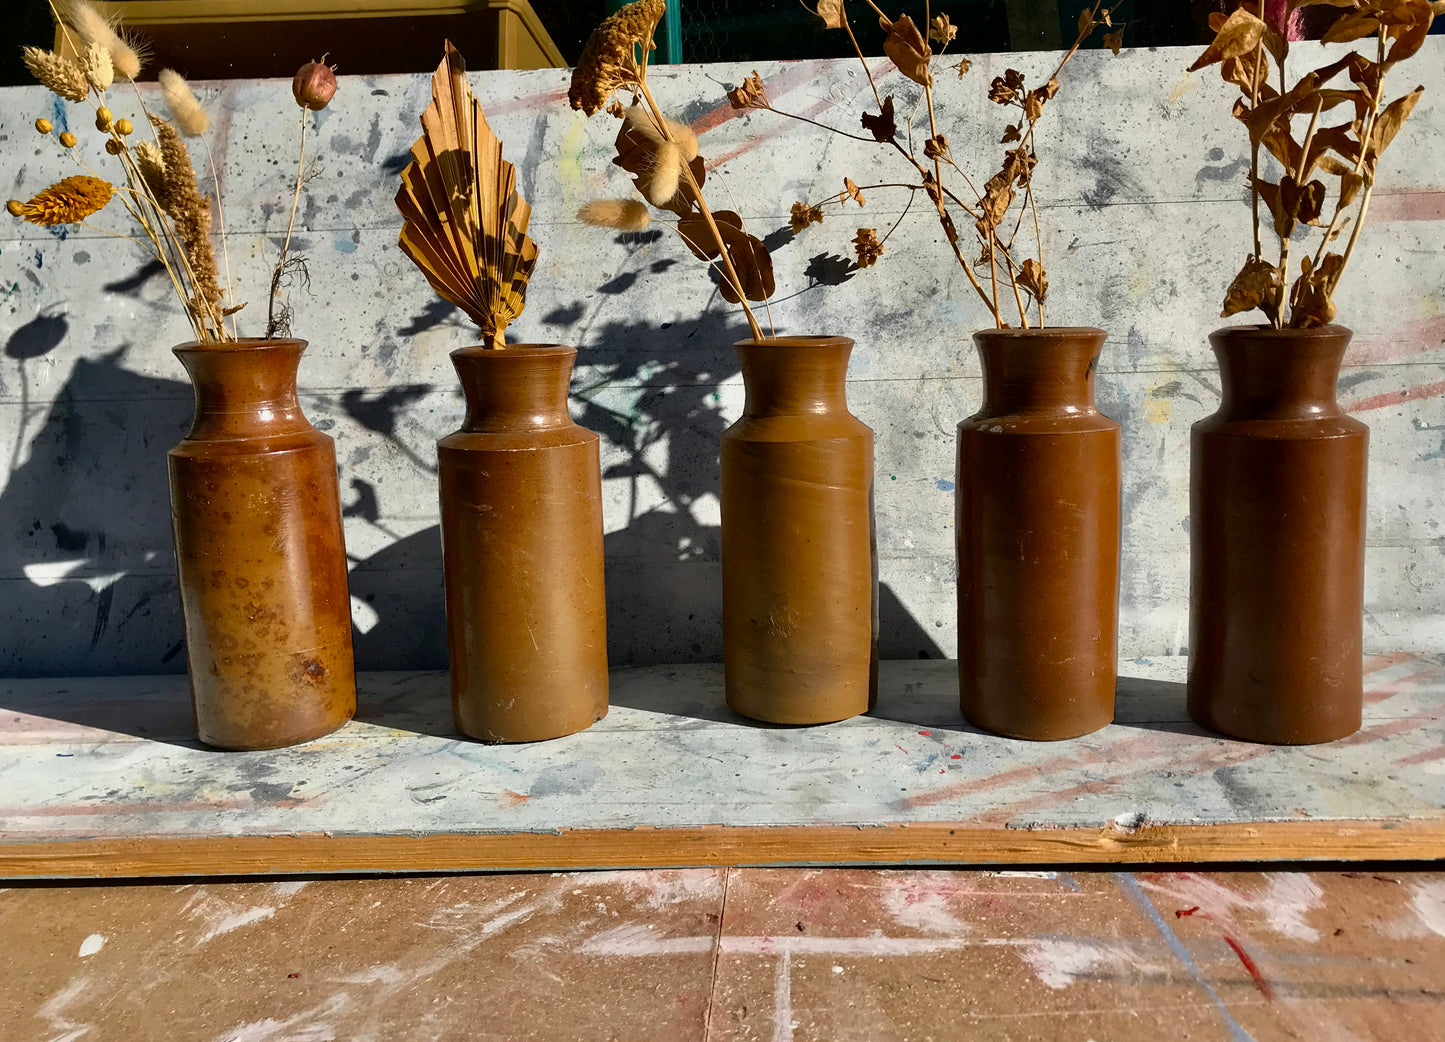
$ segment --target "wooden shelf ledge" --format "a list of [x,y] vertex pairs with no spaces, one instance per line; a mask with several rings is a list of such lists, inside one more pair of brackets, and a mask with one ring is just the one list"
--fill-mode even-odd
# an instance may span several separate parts
[[1420,859],[1445,857],[1445,655],[1401,653],[1368,661],[1366,723],[1356,736],[1326,746],[1272,747],[1217,738],[1192,725],[1184,711],[1183,658],[1122,662],[1116,723],[1092,735],[1060,743],[1028,743],[982,734],[958,716],[954,662],[885,662],[875,714],[819,728],[779,728],[754,725],[725,709],[719,665],[615,670],[611,713],[589,731],[552,742],[518,746],[485,745],[455,735],[444,673],[363,673],[358,719],[334,734],[295,749],[242,753],[213,751],[194,741],[184,676],[2,681],[0,692],[0,876],[61,878],[546,869],[741,864],[958,864]]

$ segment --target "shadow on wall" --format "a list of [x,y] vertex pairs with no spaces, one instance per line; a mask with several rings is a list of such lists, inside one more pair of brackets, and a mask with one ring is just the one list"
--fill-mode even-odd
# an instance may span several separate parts
[[[573,377],[572,400],[576,421],[603,437],[604,488],[609,499],[624,496],[627,525],[605,536],[609,660],[614,666],[721,660],[720,530],[714,521],[719,484],[718,445],[726,426],[719,386],[740,373],[732,343],[748,334],[742,318],[709,312],[693,325],[672,327],[622,322],[592,323],[599,306],[577,302],[540,317],[547,331],[534,339],[582,344]],[[374,614],[355,638],[359,669],[446,668],[447,657],[439,529],[434,526],[392,544],[354,567],[350,589]],[[884,658],[943,658],[942,651],[886,584],[880,586],[880,656]],[[365,482],[353,481],[347,513],[381,525],[380,493]],[[601,290],[603,300],[633,284],[626,272]],[[434,310],[414,321],[437,320]]]

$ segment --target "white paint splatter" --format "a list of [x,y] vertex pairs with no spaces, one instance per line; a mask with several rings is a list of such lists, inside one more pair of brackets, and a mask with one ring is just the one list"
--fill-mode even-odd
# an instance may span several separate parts
[[1053,990],[1063,989],[1099,968],[1107,968],[1117,975],[1133,978],[1165,973],[1160,965],[1147,959],[1132,945],[1117,942],[1048,937],[1033,939],[1022,944],[1021,956],[1041,983]]
[[208,917],[205,931],[196,942],[195,947],[199,947],[210,940],[245,926],[271,918],[275,912],[275,908],[270,906],[255,906],[245,909],[214,913]]
[[939,872],[921,872],[887,877],[883,887],[882,905],[899,925],[925,932],[949,936],[956,936],[969,930],[969,925],[954,915],[946,896],[950,889],[956,890],[956,880],[951,874]]
[[1445,882],[1434,880],[1422,880],[1413,884],[1412,907],[1419,922],[1434,934],[1445,937]]
[[649,925],[635,923],[627,923],[599,933],[585,940],[577,949],[578,954],[631,957],[672,955],[710,951],[717,939],[712,935],[701,935],[677,937],[659,937]]
[[1319,939],[1319,932],[1305,921],[1309,913],[1324,906],[1323,892],[1308,874],[1300,872],[1274,872],[1266,874],[1267,889],[1257,902],[1262,905],[1269,927],[1277,932],[1294,939],[1313,942]]
[[83,975],[74,979],[42,1005],[37,1012],[37,1016],[49,1022],[50,1030],[56,1033],[47,1042],[73,1042],[91,1031],[90,1026],[70,1020],[65,1012],[67,1007],[87,989],[90,979],[88,975]]
[[279,896],[286,897],[291,897],[295,895],[308,885],[310,881],[304,880],[296,880],[294,881],[285,881],[272,884],[272,891]]
[[[720,899],[722,890],[722,873],[713,869],[687,869],[683,870],[653,870],[647,871],[625,870],[577,873],[562,877],[575,886],[623,887],[627,899],[644,903],[649,908],[661,911],[687,902]],[[572,893],[580,893],[581,889],[574,889]]]
[[98,933],[94,933],[87,936],[81,943],[78,954],[82,958],[97,954],[104,946],[107,939],[104,935]]
[[332,1019],[350,1004],[350,999],[344,994],[336,994],[314,1007],[281,1021],[270,1019],[247,1023],[223,1032],[216,1038],[215,1042],[334,1042],[339,1037]]

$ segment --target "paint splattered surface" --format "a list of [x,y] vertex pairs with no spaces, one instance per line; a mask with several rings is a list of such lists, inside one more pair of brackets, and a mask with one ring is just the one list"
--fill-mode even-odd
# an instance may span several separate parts
[[629,1042],[926,1042],[930,1040],[1275,1042],[1435,1042],[1445,1021],[1445,879],[1433,872],[1100,873],[871,870],[699,869],[335,881],[8,889],[0,892],[0,1022],[7,1038],[101,1042],[163,1037],[181,1042],[360,1042],[385,1039],[622,1040]]
[[[1129,657],[1181,653],[1187,641],[1188,427],[1216,408],[1220,383],[1205,336],[1219,324],[1220,296],[1249,247],[1245,136],[1229,114],[1234,92],[1211,70],[1185,76],[1193,49],[1080,54],[1040,130],[1039,190],[1049,259],[1051,322],[1103,326],[1109,333],[1098,376],[1100,406],[1125,425],[1120,650]],[[192,394],[168,348],[187,336],[164,277],[128,244],[82,232],[61,237],[6,219],[0,226],[0,619],[0,674],[42,675],[181,672],[180,625],[171,558],[164,453],[186,430]],[[746,328],[672,236],[607,234],[573,220],[581,202],[630,190],[610,160],[614,127],[565,107],[565,70],[476,74],[473,83],[532,203],[541,256],[516,341],[569,342],[580,348],[573,398],[577,419],[602,434],[610,652],[619,666],[720,659],[717,441],[744,400],[732,343]],[[845,174],[862,183],[898,180],[872,147],[758,112],[734,114],[722,94],[752,66],[657,68],[657,93],[698,132],[716,205],[738,210],[774,250],[779,329],[854,336],[848,395],[856,415],[875,429],[882,652],[887,659],[954,653],[953,426],[980,406],[979,367],[967,335],[983,321],[962,273],[942,255],[936,222],[914,205],[877,267],[851,271],[849,241],[859,224],[887,229],[905,205],[887,190],[794,238],[786,228],[791,202],[841,190]],[[362,670],[446,668],[433,441],[457,427],[463,411],[446,353],[474,337],[395,248],[399,219],[391,200],[429,90],[423,76],[347,77],[314,132],[323,163],[298,216],[299,248],[313,258],[312,295],[298,295],[296,333],[312,341],[300,372],[306,413],[337,440]],[[1382,190],[1339,298],[1342,320],[1357,332],[1341,382],[1341,400],[1371,426],[1366,640],[1370,651],[1442,647],[1445,586],[1445,38],[1432,37],[1410,69],[1426,93],[1381,167]],[[285,227],[294,126],[284,82],[200,85],[211,108],[243,318],[264,310],[264,259]],[[872,93],[850,62],[760,65],[778,106],[855,129]],[[995,153],[1000,129],[983,90],[1008,62],[1035,79],[1056,55],[979,56],[967,78],[940,77],[939,102],[954,153]],[[0,89],[0,169],[8,197],[27,198],[47,175],[72,172],[29,128],[51,105],[41,88]],[[908,113],[918,89],[880,59],[881,87]]]
[[[1060,743],[1028,743],[982,735],[957,715],[955,665],[945,662],[884,663],[878,708],[872,715],[821,728],[761,728],[733,715],[723,704],[720,666],[683,666],[615,671],[610,716],[584,733],[532,746],[490,746],[460,738],[452,730],[446,680],[441,674],[375,674],[362,677],[359,719],[333,735],[291,750],[223,754],[194,742],[183,678],[0,682],[1,854],[17,854],[28,843],[42,860],[47,842],[105,837],[142,842],[175,838],[475,834],[514,835],[700,826],[860,826],[944,822],[1015,838],[1059,828],[1093,828],[1124,837],[1153,825],[1209,825],[1373,819],[1378,823],[1445,822],[1445,658],[1402,653],[1370,659],[1365,727],[1356,735],[1331,745],[1289,748],[1242,743],[1205,734],[1185,714],[1182,659],[1122,662],[1117,722],[1091,736]],[[784,851],[762,861],[798,861]],[[1327,851],[1298,856],[1362,856]],[[574,862],[527,862],[538,868]],[[868,829],[853,830],[864,846]]]

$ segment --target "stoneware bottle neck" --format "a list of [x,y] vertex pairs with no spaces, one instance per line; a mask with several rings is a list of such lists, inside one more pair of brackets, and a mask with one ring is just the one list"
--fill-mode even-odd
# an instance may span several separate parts
[[205,345],[194,342],[179,346],[173,351],[187,370],[194,388],[196,403],[194,422],[188,437],[192,440],[220,440],[283,435],[312,430],[297,401],[297,372],[306,341],[292,339],[270,340],[251,338]]
[[1219,330],[1209,337],[1219,365],[1221,385],[1221,414],[1230,419],[1306,420],[1343,415],[1336,399],[1336,386],[1342,360],[1352,333],[1341,326],[1327,326],[1314,329],[1275,329],[1260,327],[1235,327]]
[[792,336],[763,340],[740,340],[735,345],[740,361],[746,390],[744,414],[750,417],[846,412],[846,380],[848,364],[854,340],[839,336]]
[[562,345],[521,345],[495,349],[473,346],[452,351],[451,357],[461,383],[467,404],[463,431],[523,431],[570,426],[572,422],[567,405],[575,348]]
[[984,415],[997,416],[1024,413],[1058,415],[1084,415],[1097,413],[1095,401],[1095,372],[1106,335],[1103,330],[1089,327],[1046,327],[1038,330],[990,329],[977,331],[973,337],[982,364],[984,380]]

